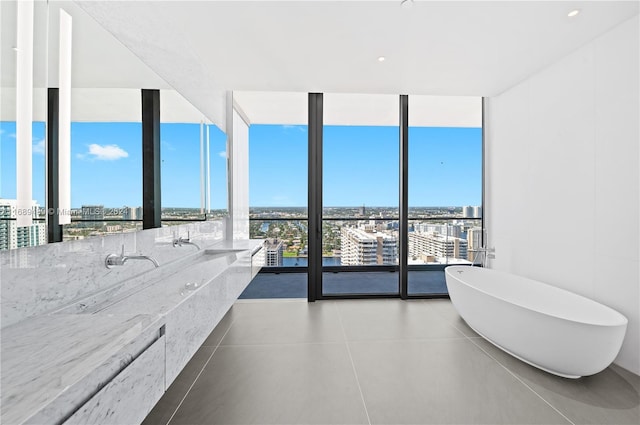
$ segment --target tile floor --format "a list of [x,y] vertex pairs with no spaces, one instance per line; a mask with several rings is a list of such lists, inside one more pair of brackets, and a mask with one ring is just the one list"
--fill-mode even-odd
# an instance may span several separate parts
[[614,365],[597,375],[576,380],[560,378],[543,372],[507,355],[474,333],[459,317],[448,300],[424,300],[406,301],[385,299],[306,302],[302,300],[250,300],[237,302],[217,327],[145,420],[144,425],[217,424],[640,424],[640,377]]

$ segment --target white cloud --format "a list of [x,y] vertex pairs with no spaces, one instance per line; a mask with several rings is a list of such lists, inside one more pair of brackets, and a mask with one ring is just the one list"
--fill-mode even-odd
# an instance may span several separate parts
[[172,144],[164,140],[161,140],[161,149],[165,150],[166,151],[175,151],[176,149]]
[[97,160],[107,160],[105,161],[116,160],[130,156],[125,150],[116,145],[106,145],[90,144],[88,153],[79,155],[76,155],[80,158],[87,158]]
[[225,151],[220,151],[218,154],[219,157],[226,159],[227,157],[227,152]]
[[0,128],[0,135],[4,134],[5,132],[5,130]]
[[45,153],[45,140],[43,139],[39,140],[35,139],[33,144],[32,151],[35,154],[39,154],[44,155]]
[[303,126],[297,125],[282,125],[282,128],[285,130],[296,129],[301,132],[304,132],[305,130]]

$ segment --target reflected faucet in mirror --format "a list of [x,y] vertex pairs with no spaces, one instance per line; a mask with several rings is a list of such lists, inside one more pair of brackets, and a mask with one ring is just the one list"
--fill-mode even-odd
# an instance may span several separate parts
[[190,241],[190,234],[189,231],[186,239],[182,237],[181,236],[176,238],[175,235],[173,241],[173,246],[175,247],[185,245],[191,245],[195,246],[200,251],[200,247],[195,243]]
[[159,263],[152,257],[140,254],[138,255],[125,255],[124,244],[122,247],[122,251],[120,255],[116,254],[109,254],[105,259],[105,265],[107,268],[111,268],[114,266],[121,266],[125,264],[129,260],[147,260],[152,262],[156,268],[159,267]]

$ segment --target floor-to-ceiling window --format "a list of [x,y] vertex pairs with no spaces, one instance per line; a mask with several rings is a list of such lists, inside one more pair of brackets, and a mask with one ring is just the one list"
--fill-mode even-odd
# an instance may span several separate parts
[[251,238],[265,239],[265,267],[306,267],[307,263],[307,164],[307,129],[305,125],[267,125],[253,124],[249,129],[250,207],[250,232]]
[[[261,97],[273,108],[283,104],[300,112],[301,117],[289,117],[281,122],[262,124],[260,114],[253,115],[257,121],[250,124],[249,131],[249,190],[250,238],[263,240],[264,262],[262,272],[241,298],[307,298],[308,234],[307,184],[308,130],[306,123],[306,95],[298,94],[282,97],[266,93]],[[246,106],[251,109],[253,102],[247,101]],[[246,99],[239,95],[239,100]]]
[[162,122],[161,127],[161,175],[162,197],[162,220],[165,225],[173,225],[188,221],[200,221],[208,219],[217,219],[227,215],[226,135],[215,125],[195,122]]
[[[447,295],[444,273],[446,265],[478,263],[482,236],[482,107],[480,98],[316,93],[309,95],[309,126],[252,124],[250,128],[250,172],[251,238],[264,238],[267,251],[264,272],[281,273],[308,266],[310,299],[383,296],[424,297]],[[284,276],[271,276],[273,282],[285,280]],[[307,194],[309,201],[309,213],[303,197]]]
[[16,221],[18,213],[16,200],[17,176],[16,158],[17,148],[16,121],[0,121],[0,250],[12,249],[43,244],[47,242],[45,219],[45,122],[31,122],[32,140],[32,193],[33,203],[28,213],[32,214],[33,222],[30,226],[18,226]]
[[324,94],[323,114],[324,118],[322,153],[322,190],[323,198],[322,221],[322,245],[323,262],[322,295],[398,294],[398,273],[389,273],[398,267],[398,189],[399,168],[398,157],[398,96],[388,95]]
[[[118,122],[114,121],[96,122],[76,121],[72,116],[71,131],[71,203],[72,211],[71,224],[64,226],[64,240],[80,239],[90,236],[139,230],[142,222],[134,221],[142,210],[142,147],[140,142],[142,129],[140,122]],[[133,96],[130,100],[135,102],[137,97]]]
[[482,198],[482,152],[481,99],[425,96],[409,96],[408,179],[408,295],[429,295],[446,294],[447,290],[442,270],[449,264],[470,264],[478,259],[481,236]]

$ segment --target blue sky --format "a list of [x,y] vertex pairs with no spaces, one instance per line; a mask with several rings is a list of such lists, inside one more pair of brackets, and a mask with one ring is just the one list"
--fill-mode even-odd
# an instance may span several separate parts
[[[324,126],[323,202],[325,206],[398,206],[398,127],[348,126]],[[108,207],[137,206],[142,204],[141,123],[77,123],[72,123],[72,208],[86,204],[101,204]],[[477,128],[414,128],[410,128],[409,206],[446,206],[481,205],[481,130]],[[307,126],[269,125],[252,125],[249,144],[250,206],[288,206],[305,207],[307,202]],[[167,207],[187,207],[196,208],[200,206],[200,124],[161,124],[162,165],[162,206]],[[226,177],[225,136],[216,126],[210,126],[211,162],[211,205],[214,209],[226,207]],[[15,198],[15,122],[1,122],[0,129],[0,197]],[[33,124],[33,196],[41,205],[45,202],[44,123]]]
[[[397,127],[351,126],[325,126],[323,130],[323,202],[325,206],[398,206],[398,169],[399,155]],[[481,205],[481,128],[433,128],[411,127],[409,134],[409,206],[448,206]],[[307,126],[253,125],[250,129],[250,206],[307,206]]]
[[[0,198],[16,199],[16,127],[15,122],[0,122]],[[32,167],[33,197],[44,205],[45,191],[45,127],[44,122],[34,122],[32,128],[33,148],[32,146],[33,158]]]
[[[101,204],[108,207],[137,206],[142,205],[141,123],[87,123],[73,122],[71,132],[72,175],[71,180],[72,207],[77,208],[84,204]],[[196,208],[200,206],[200,124],[170,124],[161,124],[161,159],[162,207],[191,207]],[[216,126],[210,126],[211,180],[211,205],[213,209],[226,208],[227,199],[226,186],[226,158],[225,154],[226,136]],[[0,197],[14,199],[16,195],[15,170],[16,143],[14,122],[0,122]],[[44,123],[33,123],[33,198],[44,206],[45,196]]]

